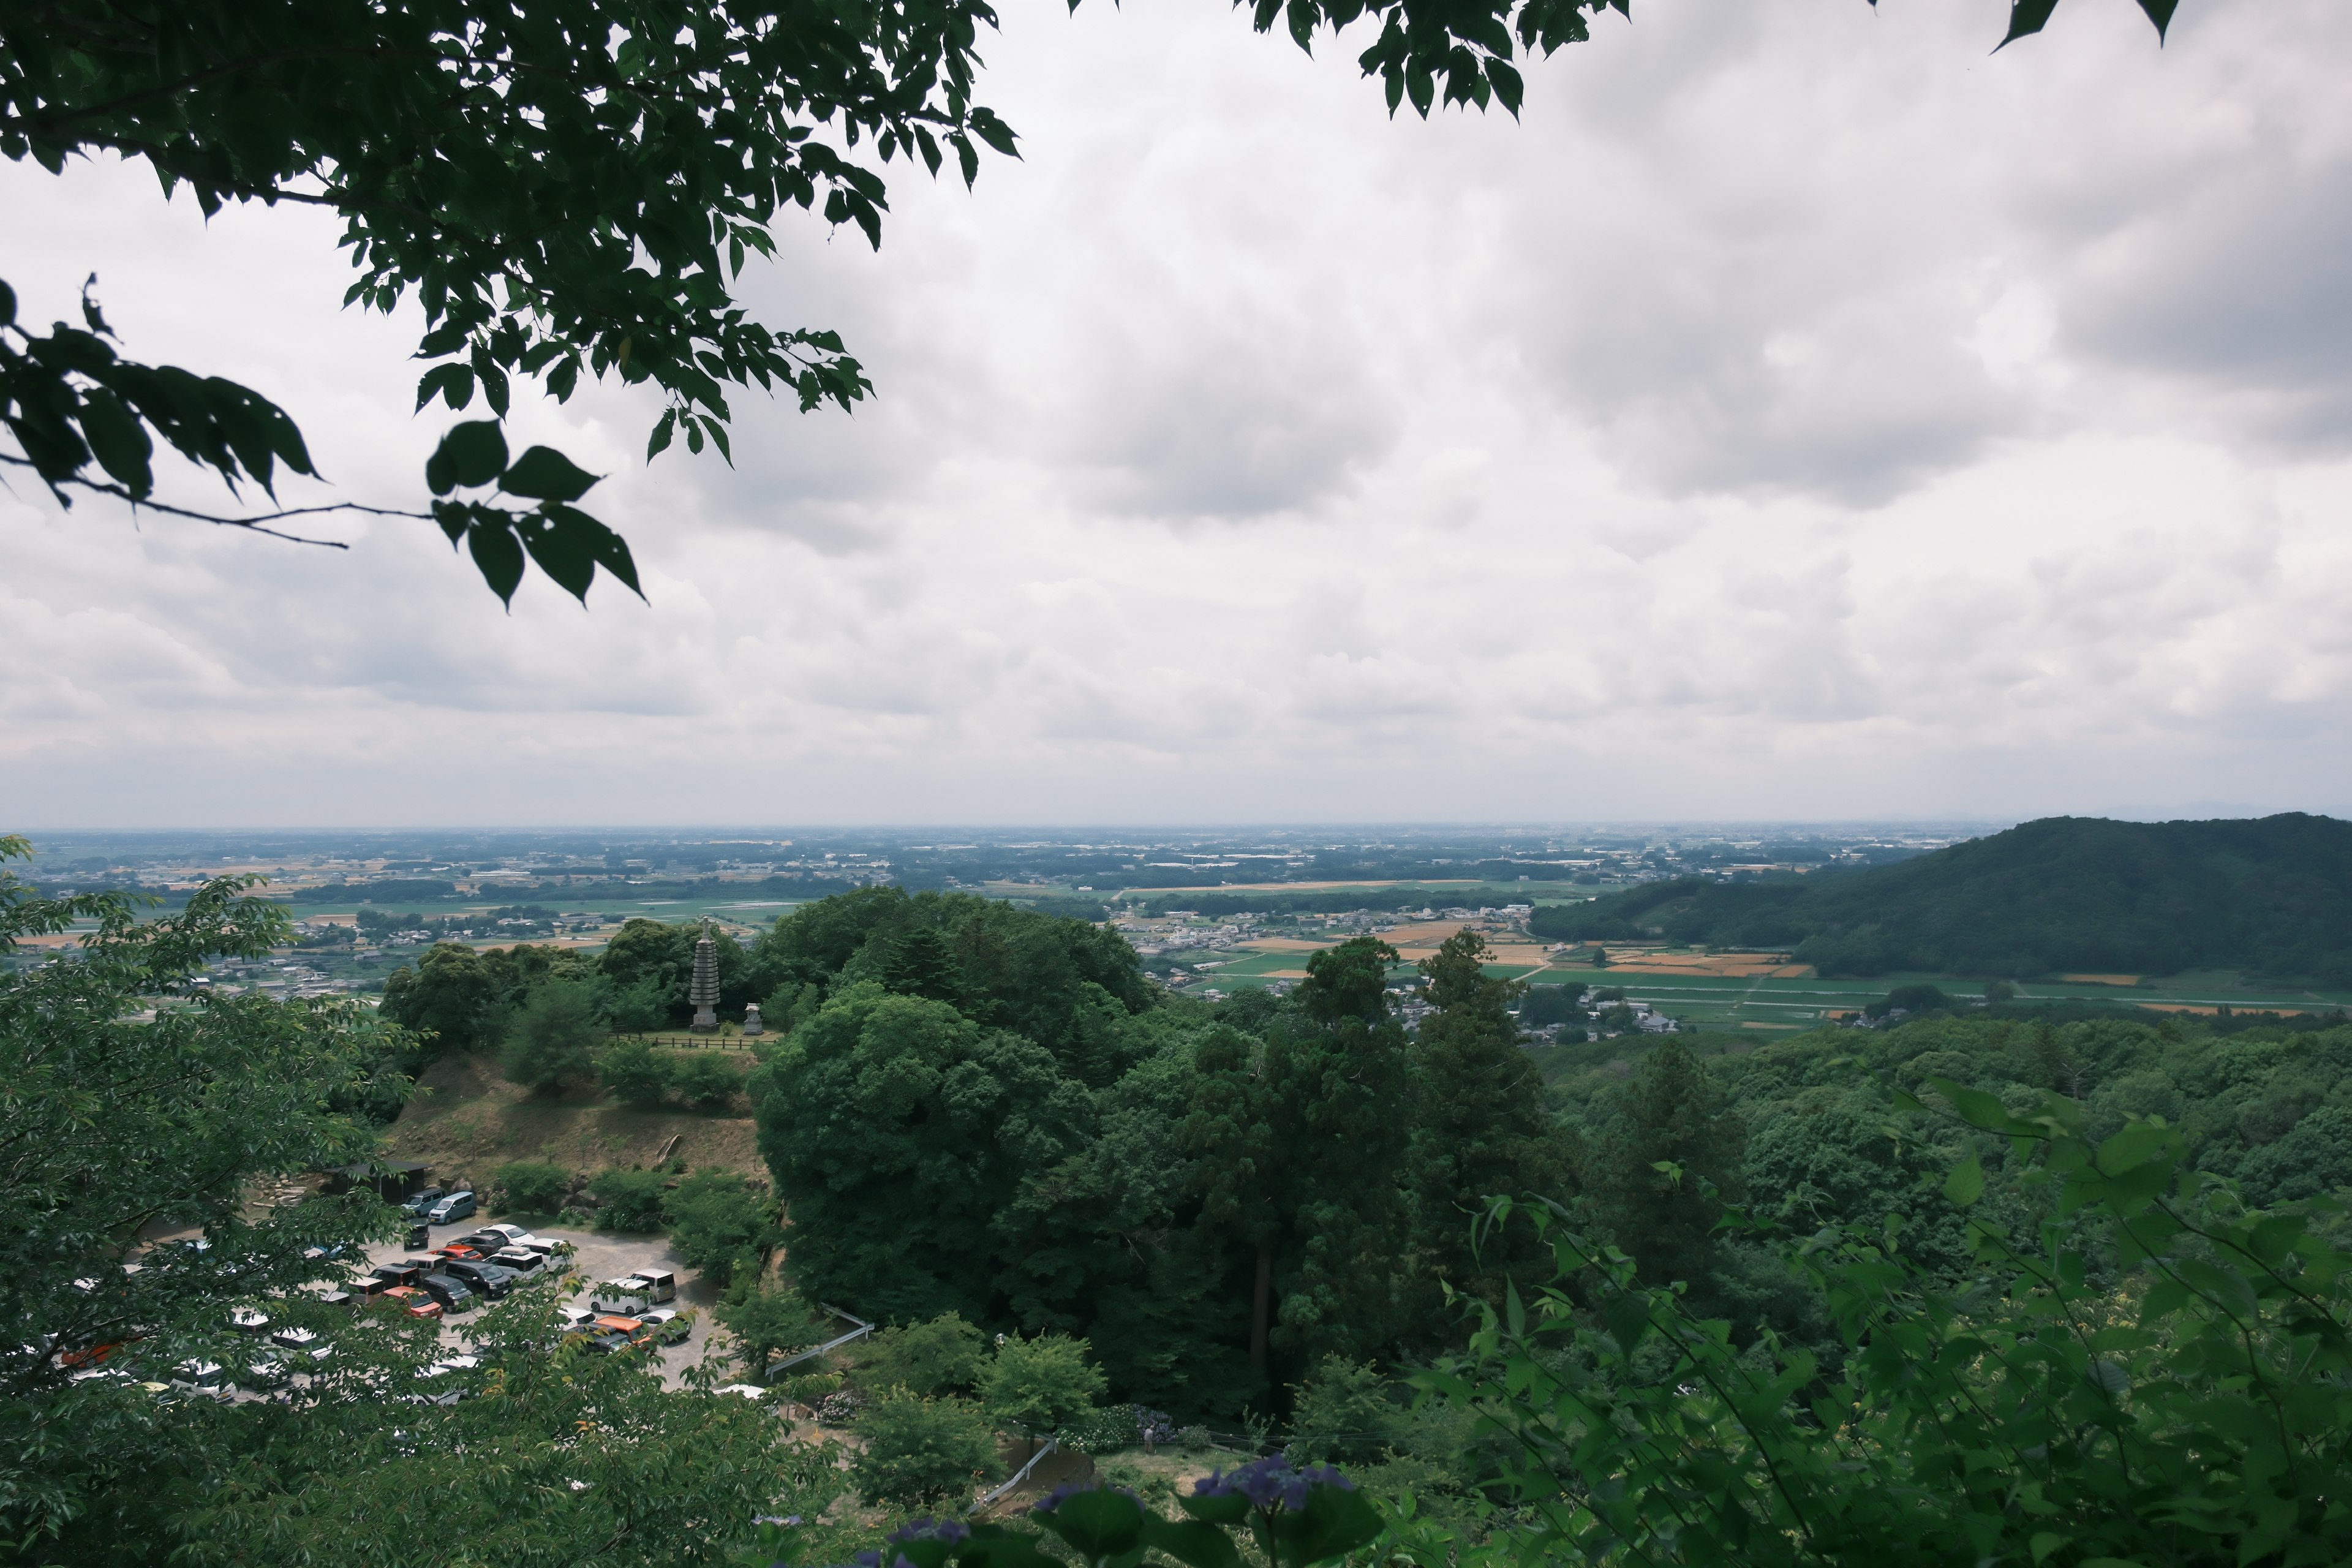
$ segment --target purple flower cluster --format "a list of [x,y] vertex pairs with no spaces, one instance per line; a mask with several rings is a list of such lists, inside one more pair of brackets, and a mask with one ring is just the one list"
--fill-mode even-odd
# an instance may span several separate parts
[[934,1540],[951,1545],[967,1539],[971,1532],[968,1525],[954,1520],[936,1520],[927,1516],[911,1520],[885,1539],[893,1545],[918,1540]]
[[1324,1485],[1353,1491],[1353,1486],[1338,1468],[1321,1463],[1296,1468],[1286,1455],[1278,1453],[1241,1467],[1229,1473],[1220,1470],[1195,1483],[1192,1495],[1202,1498],[1240,1496],[1259,1509],[1270,1511],[1278,1508],[1294,1510],[1303,1507],[1312,1488]]
[[1140,1504],[1140,1499],[1129,1488],[1112,1487],[1097,1479],[1080,1482],[1069,1483],[1055,1488],[1031,1506],[1031,1512],[1052,1512],[1071,1497],[1084,1493],[1106,1489],[1116,1491]]

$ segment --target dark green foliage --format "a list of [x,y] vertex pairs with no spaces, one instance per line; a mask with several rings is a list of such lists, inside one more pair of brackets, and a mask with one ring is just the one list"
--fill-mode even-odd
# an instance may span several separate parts
[[981,1407],[996,1426],[1042,1439],[1092,1412],[1108,1388],[1101,1372],[1090,1363],[1087,1342],[1064,1335],[1049,1334],[1033,1338],[1009,1336],[980,1367],[976,1386]]
[[2180,1131],[2150,1119],[2095,1142],[2082,1106],[2044,1090],[2013,1111],[1993,1096],[1937,1076],[1882,1109],[1908,1128],[1973,1146],[1939,1185],[1962,1210],[1983,1202],[1989,1177],[1978,1144],[2004,1152],[2023,1208],[2009,1222],[1986,1215],[1969,1225],[1971,1278],[1959,1286],[1861,1225],[1775,1244],[1834,1313],[1840,1369],[1769,1342],[1745,1352],[1672,1291],[1641,1286],[1630,1263],[1554,1230],[1561,1279],[1524,1311],[1488,1312],[1463,1363],[1428,1380],[1511,1447],[1495,1494],[1514,1513],[1487,1560],[1528,1563],[1591,1558],[1696,1563],[2044,1564],[2326,1563],[2352,1554],[2352,1523],[2336,1500],[2352,1457],[2352,1255],[2341,1250],[2338,1205],[2252,1213],[2189,1163]]
[[745,1074],[736,1057],[719,1051],[677,1052],[668,1072],[668,1089],[682,1103],[698,1110],[718,1111],[730,1108],[743,1089]]
[[597,987],[587,981],[549,981],[530,992],[509,1026],[500,1059],[508,1078],[540,1092],[591,1077],[595,1069],[594,1051],[604,1033]]
[[1539,1279],[1544,1259],[1501,1236],[1475,1247],[1468,1223],[1494,1196],[1538,1194],[1562,1201],[1570,1195],[1574,1147],[1545,1104],[1541,1077],[1519,1044],[1517,1024],[1507,1007],[1526,988],[1485,975],[1486,942],[1466,928],[1445,940],[1436,955],[1422,963],[1423,994],[1437,1010],[1420,1024],[1411,1058],[1421,1095],[1409,1158],[1413,1245],[1427,1274],[1416,1301],[1422,1322],[1416,1337],[1427,1342],[1449,1339],[1458,1314],[1442,1302],[1437,1281],[1500,1304],[1508,1280]]
[[1590,1205],[1602,1231],[1636,1259],[1643,1282],[1661,1285],[1679,1279],[1703,1291],[1715,1272],[1716,1247],[1712,1232],[1725,1198],[1739,1197],[1747,1132],[1739,1115],[1724,1108],[1724,1094],[1685,1045],[1670,1038],[1654,1051],[1633,1084],[1614,1099],[1613,1114],[1591,1151],[1584,1173]]
[[854,1429],[865,1446],[852,1467],[851,1477],[865,1498],[913,1509],[968,1499],[975,1481],[995,1465],[995,1447],[986,1421],[971,1403],[954,1398],[928,1398],[901,1390],[887,1390],[876,1396],[857,1416]]
[[2330,1104],[2315,1109],[2273,1142],[2252,1151],[2238,1165],[2236,1173],[2247,1202],[2264,1206],[2317,1197],[2352,1188],[2352,1105]]
[[1360,1463],[1381,1459],[1402,1438],[1408,1425],[1406,1414],[1391,1391],[1387,1381],[1370,1365],[1331,1355],[1323,1359],[1297,1391],[1292,1424],[1294,1436],[1285,1450],[1304,1459]]
[[[685,1025],[692,1016],[688,1000],[696,942],[703,931],[698,922],[675,925],[643,918],[632,918],[613,936],[596,965],[616,994],[631,996],[642,1028]],[[730,934],[716,931],[713,942],[722,1011],[738,1012],[761,995],[762,987],[755,981],[744,950]],[[656,1024],[643,1023],[654,1011],[656,998],[660,1016]]]
[[493,1175],[503,1209],[510,1212],[551,1215],[560,1210],[570,1188],[570,1177],[562,1168],[543,1161],[517,1161],[499,1165]]
[[613,1168],[595,1176],[591,1191],[601,1201],[594,1222],[598,1230],[631,1233],[651,1233],[663,1228],[666,1197],[665,1178],[658,1173]]
[[404,1027],[428,1037],[436,1050],[472,1050],[504,1041],[511,1018],[535,988],[550,981],[588,981],[594,975],[586,960],[570,950],[520,943],[507,949],[477,950],[457,943],[436,943],[421,955],[415,969],[403,964],[387,976],[381,1011]]
[[875,1389],[899,1387],[920,1395],[969,1393],[977,1383],[983,1361],[983,1337],[979,1329],[951,1312],[929,1321],[887,1329],[871,1337],[859,1358],[859,1381]]
[[740,1173],[709,1168],[685,1177],[668,1194],[662,1206],[674,1248],[684,1261],[721,1289],[730,1284],[736,1268],[746,1261],[756,1267],[781,1239],[773,1202],[762,1189],[754,1189]]
[[643,1109],[658,1108],[669,1092],[675,1054],[637,1040],[623,1040],[607,1047],[597,1060],[597,1076],[603,1087],[623,1102]]
[[667,991],[660,982],[647,979],[625,985],[609,985],[605,1005],[610,1027],[617,1034],[650,1033],[663,1028],[669,1021]]
[[[115,1561],[115,1531],[142,1532],[159,1509],[193,1500],[184,1478],[205,1471],[209,1418],[110,1381],[71,1382],[67,1356],[136,1339],[141,1364],[165,1371],[216,1341],[230,1304],[298,1288],[337,1272],[315,1249],[389,1234],[391,1214],[364,1190],[250,1216],[249,1185],[258,1176],[338,1166],[373,1157],[374,1134],[326,1107],[338,1093],[364,1084],[372,1052],[351,1005],[203,995],[163,1005],[151,1023],[134,1022],[142,1000],[170,990],[214,954],[262,957],[288,931],[281,908],[239,896],[251,879],[210,881],[178,913],[142,925],[120,894],[44,900],[0,871],[0,952],[21,938],[95,917],[78,960],[0,973],[0,1120],[11,1155],[0,1166],[0,1226],[12,1264],[0,1277],[0,1320],[10,1345],[30,1347],[0,1365],[0,1527],[40,1561]],[[201,1231],[210,1247],[140,1247],[146,1228]],[[27,854],[24,840],[0,837],[0,861]]]
[[1367,1356],[1393,1342],[1407,1323],[1410,1265],[1396,1244],[1410,1226],[1404,1179],[1415,1092],[1403,1030],[1388,1014],[1383,978],[1396,953],[1376,939],[1358,938],[1310,958],[1308,977],[1293,995],[1298,1011],[1277,1019],[1261,1042],[1222,1029],[1206,1036],[1194,1052],[1198,1083],[1191,1110],[1178,1131],[1178,1147],[1192,1163],[1190,1184],[1199,1212],[1185,1247],[1206,1267],[1249,1294],[1252,1365],[1267,1376],[1274,1349],[1304,1362],[1328,1353]]
[[914,1321],[952,1310],[983,1322],[994,1317],[994,1281],[1004,1265],[995,1221],[1012,1204],[1024,1174],[1046,1169],[1081,1144],[1091,1108],[1083,1088],[1066,1079],[1044,1048],[1015,1034],[980,1027],[940,1001],[894,995],[870,982],[845,989],[789,1038],[758,1077],[761,1147],[793,1220],[793,1268],[806,1291],[882,1321]]
[[2024,977],[2056,972],[2165,973],[2210,967],[2347,983],[2352,970],[2352,824],[2297,813],[2260,819],[2145,824],[2073,818],[2043,819],[1890,867],[1739,883],[1661,881],[1590,903],[1538,909],[1529,929],[1550,939],[1637,936],[1654,928],[1673,940],[1721,945],[1790,949],[1827,973],[1878,974],[1898,970]]
[[1533,1029],[1551,1025],[1574,1023],[1580,1026],[1584,1015],[1580,1003],[1584,988],[1580,983],[1535,984],[1528,987],[1519,1009],[1518,1022],[1523,1028]]
[[742,1369],[749,1377],[765,1378],[770,1363],[778,1355],[795,1352],[826,1342],[831,1325],[817,1315],[797,1293],[764,1286],[756,1268],[738,1269],[715,1310],[715,1316],[736,1338]]

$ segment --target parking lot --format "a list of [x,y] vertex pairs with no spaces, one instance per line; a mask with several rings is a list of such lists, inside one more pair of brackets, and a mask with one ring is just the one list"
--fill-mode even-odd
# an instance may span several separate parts
[[[578,1289],[562,1292],[555,1283],[522,1287],[536,1292],[558,1290],[562,1300],[590,1307],[589,1294],[598,1281],[621,1279],[643,1268],[667,1269],[677,1277],[677,1300],[671,1305],[695,1312],[691,1331],[682,1343],[659,1348],[657,1358],[665,1385],[677,1387],[684,1371],[700,1361],[708,1351],[712,1324],[710,1310],[718,1293],[675,1255],[666,1237],[621,1236],[547,1226],[532,1232],[545,1240],[570,1243],[577,1249],[567,1268],[582,1281]],[[467,1218],[432,1227],[432,1245],[438,1246],[478,1228],[476,1218]],[[443,1322],[443,1338],[454,1347],[468,1340],[467,1327],[481,1310]],[[367,1264],[396,1264],[414,1254],[399,1244],[371,1247]]]

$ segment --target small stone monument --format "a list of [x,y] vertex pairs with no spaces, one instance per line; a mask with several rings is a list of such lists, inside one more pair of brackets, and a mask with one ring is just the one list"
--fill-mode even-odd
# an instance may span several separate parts
[[757,1037],[763,1034],[764,1029],[759,1003],[752,1003],[748,1005],[741,1033],[746,1037]]
[[719,996],[715,943],[711,933],[709,918],[705,916],[702,934],[696,942],[688,1001],[694,1010],[689,1029],[698,1033],[714,1033],[719,1028],[715,1008]]

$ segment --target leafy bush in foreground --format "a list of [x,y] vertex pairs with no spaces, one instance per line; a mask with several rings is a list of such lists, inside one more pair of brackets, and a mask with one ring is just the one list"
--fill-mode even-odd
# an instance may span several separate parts
[[988,1424],[971,1403],[954,1398],[926,1398],[895,1388],[877,1395],[857,1416],[854,1429],[866,1447],[854,1464],[852,1475],[860,1493],[868,1499],[911,1507],[937,1504],[951,1499],[968,1499],[973,1482],[995,1462],[995,1447]]
[[[1675,1290],[1642,1287],[1627,1257],[1549,1230],[1558,1209],[1532,1213],[1554,1247],[1560,1282],[1484,1318],[1466,1360],[1428,1381],[1508,1441],[1492,1542],[1469,1555],[1517,1563],[2038,1564],[2038,1568],[2328,1563],[2352,1560],[2352,1516],[2340,1502],[2352,1468],[2352,1342],[2346,1333],[2352,1258],[2335,1243],[2345,1206],[2326,1199],[2270,1213],[2243,1211],[2227,1184],[2187,1167],[2181,1133],[2149,1117],[2095,1144],[2083,1135],[2083,1109],[2054,1093],[2021,1117],[1990,1095],[1935,1079],[1933,1094],[1978,1131],[2003,1138],[2042,1213],[2028,1235],[1972,1216],[1977,1278],[1947,1289],[1900,1248],[1900,1227],[1827,1229],[1786,1249],[1828,1300],[1848,1353],[1835,1376],[1769,1338],[1743,1354],[1723,1322],[1697,1321]],[[1986,1186],[1980,1153],[1970,1153],[1945,1184],[1951,1202],[1972,1209]]]

